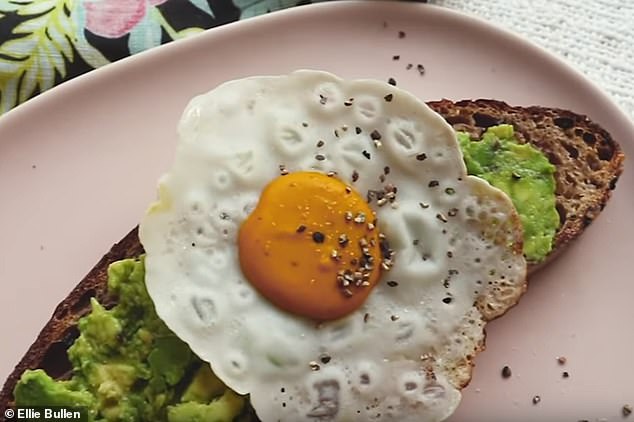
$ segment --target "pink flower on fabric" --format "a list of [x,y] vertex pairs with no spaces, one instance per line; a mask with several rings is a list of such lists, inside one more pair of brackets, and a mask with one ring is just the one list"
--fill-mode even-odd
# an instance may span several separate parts
[[83,4],[86,12],[86,29],[95,34],[107,38],[119,38],[129,33],[145,16],[149,7],[159,5],[168,0],[85,0]]

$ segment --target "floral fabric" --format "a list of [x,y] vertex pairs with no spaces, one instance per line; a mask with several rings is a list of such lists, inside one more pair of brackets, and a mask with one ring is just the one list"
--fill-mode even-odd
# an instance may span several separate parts
[[321,0],[0,0],[0,114],[64,81],[122,58],[171,41],[190,36],[212,27],[276,10]]

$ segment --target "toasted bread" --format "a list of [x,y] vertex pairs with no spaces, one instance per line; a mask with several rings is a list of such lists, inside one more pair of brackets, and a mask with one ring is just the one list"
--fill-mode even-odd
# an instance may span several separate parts
[[514,107],[500,101],[484,99],[454,102],[447,100],[428,102],[429,106],[444,117],[457,131],[467,132],[474,137],[478,137],[489,127],[501,124],[509,124],[514,127],[517,140],[521,143],[529,143],[542,151],[556,168],[555,176],[556,186],[556,208],[560,218],[560,225],[555,236],[552,252],[541,262],[529,262],[529,273],[532,273],[551,260],[576,238],[594,221],[605,206],[623,170],[624,155],[618,143],[614,141],[609,133],[586,116],[562,109],[539,107]]
[[[452,102],[448,100],[427,103],[456,129],[478,136],[488,127],[504,123],[513,125],[519,141],[529,143],[543,151],[557,168],[555,176],[557,209],[560,216],[561,224],[555,236],[553,252],[539,265],[549,261],[582,233],[604,208],[622,171],[624,156],[619,146],[604,129],[584,116],[560,109],[537,107],[513,107],[499,101],[485,100]],[[106,292],[108,264],[122,259],[138,256],[144,252],[135,228],[110,250],[64,300],[58,305],[52,317],[6,381],[0,393],[0,421],[5,421],[4,410],[13,404],[13,390],[21,375],[27,369],[42,368],[54,378],[66,378],[71,370],[66,351],[78,335],[77,320],[88,312],[91,296],[106,305],[114,300]],[[538,265],[532,264],[531,269],[536,270]]]
[[7,379],[0,394],[0,420],[4,421],[4,410],[13,404],[13,390],[23,372],[28,369],[42,368],[53,378],[65,378],[72,369],[66,353],[79,334],[76,326],[78,319],[90,311],[90,300],[93,296],[101,303],[106,305],[112,302],[112,298],[108,297],[107,288],[107,270],[110,263],[123,259],[140,256],[144,251],[139,241],[137,228],[134,228],[108,252],[56,308],[51,318],[39,334],[35,341]]

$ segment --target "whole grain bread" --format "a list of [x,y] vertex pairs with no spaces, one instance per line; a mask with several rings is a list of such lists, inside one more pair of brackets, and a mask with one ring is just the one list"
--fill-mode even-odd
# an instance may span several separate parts
[[[575,238],[595,219],[606,204],[622,170],[624,155],[619,146],[605,130],[585,116],[559,109],[539,107],[512,107],[503,102],[491,100],[483,100],[452,102],[448,100],[427,103],[456,129],[465,131],[477,138],[487,127],[504,123],[514,125],[519,142],[532,144],[544,152],[557,168],[555,176],[556,182],[557,209],[561,220],[561,225],[556,235],[554,249],[546,261],[550,260]],[[110,263],[126,258],[137,257],[144,252],[135,228],[111,249],[57,307],[49,321],[7,379],[0,393],[0,421],[5,421],[4,410],[13,405],[13,390],[22,373],[27,369],[42,368],[53,377],[61,379],[67,377],[72,369],[65,352],[78,335],[77,321],[89,311],[91,296],[107,306],[114,301],[107,293],[107,268]],[[469,370],[464,378],[470,378],[470,361]],[[257,420],[254,414],[252,420]]]
[[623,170],[624,155],[619,145],[607,131],[584,115],[577,114],[567,110],[535,106],[531,107],[513,107],[501,101],[486,99],[456,101],[444,100],[426,103],[457,130],[467,132],[474,138],[479,138],[486,128],[500,124],[510,124],[514,127],[517,140],[521,143],[528,143],[541,150],[556,167],[555,177],[556,185],[556,206],[560,219],[560,225],[555,236],[553,250],[543,262],[529,262],[529,272],[532,273],[551,260],[576,238],[594,221],[605,206]]

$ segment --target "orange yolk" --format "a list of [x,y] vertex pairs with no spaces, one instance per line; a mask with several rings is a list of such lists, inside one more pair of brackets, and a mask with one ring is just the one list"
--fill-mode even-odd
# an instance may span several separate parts
[[379,280],[381,264],[381,243],[374,212],[360,195],[338,179],[314,172],[298,172],[278,177],[265,188],[255,209],[241,226],[239,234],[239,258],[243,273],[259,292],[278,307],[289,312],[317,320],[330,320],[342,317],[359,307]]

